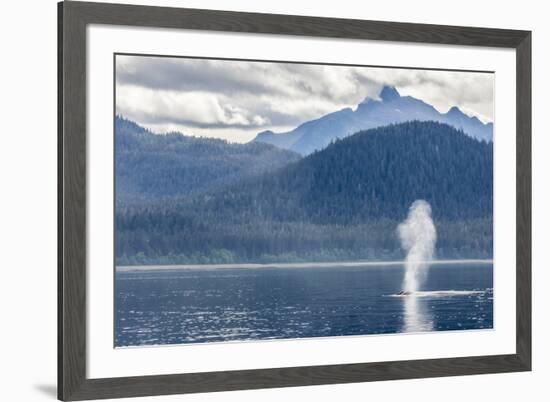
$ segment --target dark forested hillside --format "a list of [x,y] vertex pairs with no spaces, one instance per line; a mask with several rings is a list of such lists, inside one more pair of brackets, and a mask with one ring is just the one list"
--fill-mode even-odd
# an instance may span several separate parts
[[245,181],[205,199],[195,199],[204,209],[232,211],[233,215],[245,214],[271,220],[346,224],[381,218],[400,219],[405,215],[410,204],[417,199],[426,199],[432,206],[435,219],[460,220],[490,216],[492,212],[492,144],[471,138],[447,125],[433,122],[411,122],[364,131],[335,142],[327,148],[283,169],[276,175],[267,175]]
[[161,135],[154,134],[133,122],[117,116],[115,123],[116,181],[117,201],[125,203],[169,197],[186,196],[229,184],[244,177],[255,175],[281,167],[300,158],[298,154],[263,143],[231,144],[223,140],[192,137],[176,133]]
[[433,122],[409,122],[365,131],[335,142],[325,149],[270,173],[246,178],[223,187],[189,197],[141,205],[117,208],[117,259],[120,264],[151,263],[197,263],[252,262],[402,258],[402,253],[395,231],[397,224],[405,218],[410,204],[417,199],[425,199],[431,204],[438,233],[437,253],[440,258],[492,257],[492,182],[493,172],[492,143],[476,140],[447,125]]

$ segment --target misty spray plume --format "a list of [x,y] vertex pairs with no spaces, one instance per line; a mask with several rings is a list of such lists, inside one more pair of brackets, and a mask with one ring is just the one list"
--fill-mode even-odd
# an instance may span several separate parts
[[405,261],[405,275],[403,287],[403,291],[407,293],[413,293],[419,290],[420,286],[425,279],[429,265],[429,261],[434,257],[434,252],[437,236],[435,227],[431,217],[431,207],[429,203],[423,200],[416,200],[410,207],[407,219],[399,225],[397,229],[402,248],[408,252]]

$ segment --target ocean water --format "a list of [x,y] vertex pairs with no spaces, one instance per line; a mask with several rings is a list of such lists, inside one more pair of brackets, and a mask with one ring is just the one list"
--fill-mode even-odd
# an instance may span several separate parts
[[417,294],[400,296],[405,268],[401,265],[297,267],[289,268],[246,268],[198,269],[129,271],[117,270],[115,286],[115,347],[274,339],[282,339],[455,330],[488,329],[493,328],[493,265],[489,263],[454,263],[430,266],[426,282]]

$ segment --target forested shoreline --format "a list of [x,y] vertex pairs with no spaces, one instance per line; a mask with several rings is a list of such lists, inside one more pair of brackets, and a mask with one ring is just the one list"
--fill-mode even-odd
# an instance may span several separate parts
[[[301,159],[293,154],[265,144],[257,144],[249,148],[216,140],[192,138],[172,133],[173,138],[159,137],[147,132],[140,132],[126,120],[117,133],[117,178],[116,229],[116,265],[258,263],[352,261],[360,260],[377,261],[397,260],[404,258],[395,229],[406,216],[408,207],[415,199],[424,199],[431,204],[438,235],[436,254],[441,259],[492,258],[493,231],[492,210],[492,143],[474,139],[447,125],[433,122],[409,122],[364,131],[332,143],[327,148]],[[156,177],[151,171],[139,172],[140,160],[146,167],[164,154],[170,162],[160,161],[163,186],[151,187],[146,185]],[[187,177],[199,165],[202,179],[199,183],[182,179],[181,174]],[[157,145],[160,141],[172,148],[173,152],[165,151]],[[203,151],[202,158],[198,158],[197,148]],[[141,185],[145,187],[138,197]]]

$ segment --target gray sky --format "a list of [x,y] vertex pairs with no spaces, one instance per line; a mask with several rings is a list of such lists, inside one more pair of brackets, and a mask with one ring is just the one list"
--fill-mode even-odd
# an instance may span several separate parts
[[258,132],[268,129],[277,132],[289,131],[304,122],[347,107],[355,108],[366,96],[376,98],[384,85],[394,85],[401,94],[413,96],[431,104],[442,113],[456,105],[467,114],[476,116],[485,122],[493,120],[493,74],[363,67],[354,67],[176,58],[166,58],[118,55],[116,59],[116,111],[120,114],[158,133],[177,131],[190,135],[224,138],[232,142],[245,142],[253,139]]

